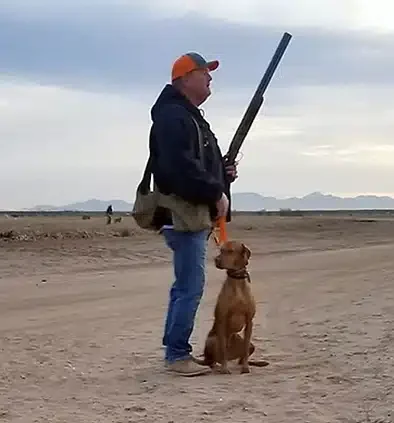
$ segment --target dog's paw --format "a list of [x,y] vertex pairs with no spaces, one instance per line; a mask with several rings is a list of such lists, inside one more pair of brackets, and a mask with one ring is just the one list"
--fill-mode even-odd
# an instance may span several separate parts
[[224,367],[222,366],[219,371],[222,374],[231,374],[231,372],[229,368],[228,367]]
[[212,364],[214,365],[211,365],[212,372],[217,374],[221,372],[220,371],[221,367],[217,364]]
[[241,374],[245,374],[250,373],[250,369],[249,366],[242,366],[241,369]]

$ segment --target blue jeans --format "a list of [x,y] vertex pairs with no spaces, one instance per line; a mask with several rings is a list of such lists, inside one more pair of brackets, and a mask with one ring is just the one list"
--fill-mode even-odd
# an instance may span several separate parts
[[166,243],[173,252],[173,262],[175,279],[170,290],[168,309],[164,329],[163,343],[166,347],[165,360],[170,363],[179,360],[189,358],[192,350],[189,340],[193,330],[196,313],[200,303],[203,293],[205,281],[205,262],[208,231],[192,232],[179,232],[172,229],[163,229],[163,233]]

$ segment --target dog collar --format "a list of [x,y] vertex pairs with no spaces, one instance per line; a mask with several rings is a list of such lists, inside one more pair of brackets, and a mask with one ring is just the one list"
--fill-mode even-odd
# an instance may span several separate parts
[[245,267],[241,269],[233,270],[227,270],[227,275],[232,278],[237,279],[247,279],[249,283],[251,283],[251,279],[249,274]]

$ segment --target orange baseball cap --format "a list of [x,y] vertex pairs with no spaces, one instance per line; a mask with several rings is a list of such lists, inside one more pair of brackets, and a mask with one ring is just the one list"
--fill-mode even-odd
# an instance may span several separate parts
[[190,72],[197,69],[208,69],[209,71],[213,71],[217,69],[219,65],[219,61],[217,60],[207,62],[200,54],[193,52],[189,52],[179,57],[174,63],[172,69],[172,80],[174,80],[185,75]]

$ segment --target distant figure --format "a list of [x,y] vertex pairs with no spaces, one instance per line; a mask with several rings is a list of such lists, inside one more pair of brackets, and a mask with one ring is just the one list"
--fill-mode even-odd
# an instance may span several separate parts
[[109,205],[106,211],[107,220],[107,224],[111,224],[112,219],[113,211],[112,205]]

